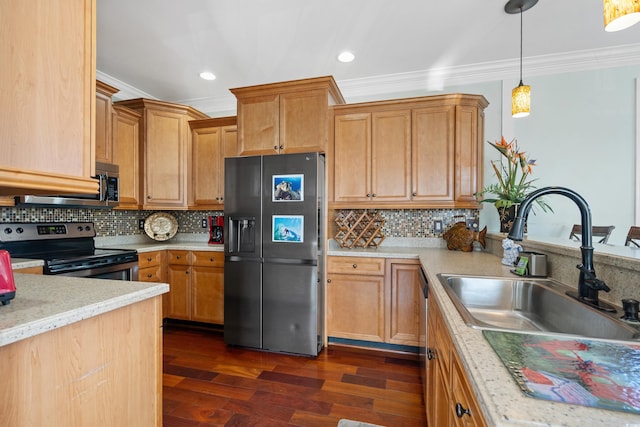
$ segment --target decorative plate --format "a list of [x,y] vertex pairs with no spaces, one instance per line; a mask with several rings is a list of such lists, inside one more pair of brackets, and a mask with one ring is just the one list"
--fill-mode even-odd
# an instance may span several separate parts
[[158,241],[165,241],[175,236],[178,228],[178,223],[175,217],[169,214],[161,212],[157,212],[147,217],[144,223],[144,232],[151,238]]

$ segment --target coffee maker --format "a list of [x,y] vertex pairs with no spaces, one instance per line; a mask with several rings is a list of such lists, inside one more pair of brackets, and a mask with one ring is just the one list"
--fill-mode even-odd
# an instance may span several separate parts
[[218,216],[208,216],[209,228],[210,236],[208,244],[224,244],[224,218],[223,214]]

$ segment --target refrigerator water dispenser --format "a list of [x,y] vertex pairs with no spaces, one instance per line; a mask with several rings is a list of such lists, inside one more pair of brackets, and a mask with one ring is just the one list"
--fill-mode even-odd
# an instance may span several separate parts
[[256,229],[255,224],[256,220],[255,217],[240,217],[238,218],[229,218],[230,231],[229,236],[230,240],[229,245],[229,251],[233,253],[254,253],[256,249],[255,244],[256,239],[255,232]]

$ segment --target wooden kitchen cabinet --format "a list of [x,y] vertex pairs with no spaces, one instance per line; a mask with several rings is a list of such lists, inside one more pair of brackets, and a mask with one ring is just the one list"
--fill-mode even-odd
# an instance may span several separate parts
[[237,99],[238,131],[237,156],[284,154],[307,152],[326,152],[329,136],[329,107],[336,104],[343,104],[344,100],[333,78],[331,76],[230,89]]
[[43,267],[41,266],[38,266],[34,267],[27,267],[13,270],[14,273],[29,274],[43,274]]
[[189,204],[191,208],[200,209],[222,209],[224,204],[224,157],[234,157],[237,149],[237,117],[224,117],[189,121],[192,135],[192,190]]
[[165,265],[166,267],[166,253],[165,249],[160,251],[156,251],[140,253],[138,255],[138,280],[145,282],[166,282]]
[[163,209],[167,210],[188,208],[188,191],[190,180],[191,166],[191,135],[188,124],[189,120],[203,119],[209,117],[204,114],[188,106],[140,98],[116,103],[140,112],[142,116],[140,128],[140,139],[142,147],[143,204],[143,209]]
[[142,201],[141,194],[142,188],[140,168],[140,159],[141,161],[140,149],[141,149],[139,140],[141,113],[130,109],[121,105],[114,105],[112,109],[113,113],[112,124],[113,128],[112,132],[113,146],[113,162],[119,166],[119,206],[115,209],[127,209],[136,210],[142,208]]
[[455,148],[455,106],[451,105],[443,105],[412,109],[412,165],[411,169],[412,179],[412,200],[418,202],[453,202],[454,198]]
[[420,305],[424,299],[424,294],[418,285],[420,281],[421,265],[415,260],[409,259],[405,260],[395,259],[388,259],[386,267],[386,277],[388,282],[386,286],[389,290],[389,316],[387,338],[388,343],[416,346],[420,345],[420,331],[419,327]]
[[112,107],[112,96],[120,90],[100,81],[96,81],[96,122],[95,126],[96,152],[95,159],[97,162],[110,163],[114,163],[113,150],[113,146]]
[[332,337],[379,342],[385,342],[385,258],[337,257],[327,257],[327,335]]
[[408,259],[404,260],[364,257],[351,257],[329,256],[327,262],[327,334],[332,337],[415,346],[419,346],[419,319],[420,303],[424,296],[419,292],[418,279],[420,272],[420,264],[415,260]]
[[443,317],[435,298],[428,298],[428,321],[427,352],[428,356],[427,369],[427,392],[426,409],[428,425],[436,425],[485,427],[486,423],[473,393]]
[[328,157],[330,208],[467,208],[478,208],[474,194],[482,185],[482,149],[484,109],[488,104],[484,97],[476,95],[454,94],[334,106],[334,131],[333,146]]
[[170,285],[166,307],[165,317],[177,319],[189,320],[223,325],[224,317],[224,256],[223,252],[201,251],[167,250],[167,280]]
[[334,201],[339,202],[405,202],[410,200],[411,158],[411,110],[406,110],[366,113],[358,113],[334,116],[335,135],[334,168]]
[[60,193],[98,193],[98,183],[90,177],[95,174],[95,141],[96,85],[95,80],[96,0],[55,0],[43,2],[27,2],[19,0],[0,0],[0,27],[3,33],[0,56],[5,59],[5,66],[0,67],[0,109],[2,116],[0,123],[0,140],[3,144],[0,159],[0,195]]
[[192,276],[192,299],[191,320],[222,325],[224,322],[224,252],[198,251],[193,251]]

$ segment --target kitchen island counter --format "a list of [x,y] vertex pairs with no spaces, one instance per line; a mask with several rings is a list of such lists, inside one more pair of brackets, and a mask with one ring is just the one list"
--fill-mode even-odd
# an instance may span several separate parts
[[162,423],[162,295],[169,290],[167,284],[16,273],[14,277],[16,286],[16,296],[8,305],[0,306],[0,358],[3,362],[3,379],[0,383],[0,425],[20,427],[49,425],[53,426],[72,425],[92,426],[97,425],[121,426],[136,425],[160,427]]
[[513,267],[501,265],[501,257],[485,252],[469,252],[451,251],[441,248],[414,247],[382,247],[375,249],[344,249],[334,246],[329,249],[328,256],[346,256],[398,258],[419,258],[427,277],[429,285],[429,298],[435,298],[439,303],[443,316],[451,334],[454,345],[460,356],[476,397],[488,425],[495,426],[589,426],[626,427],[640,425],[640,416],[627,413],[536,399],[525,396],[481,332],[466,325],[437,278],[438,273],[485,275],[490,276],[514,276],[509,270]]

